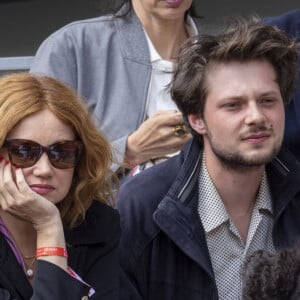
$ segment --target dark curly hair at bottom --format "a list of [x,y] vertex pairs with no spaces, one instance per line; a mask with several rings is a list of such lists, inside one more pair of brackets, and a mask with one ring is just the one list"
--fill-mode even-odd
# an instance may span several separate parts
[[244,285],[243,290],[243,300],[252,300],[256,299],[265,300],[293,300],[300,299],[300,247],[298,244],[298,247],[281,250],[274,254],[271,254],[266,251],[262,250],[257,251],[250,257],[246,263],[243,278]]

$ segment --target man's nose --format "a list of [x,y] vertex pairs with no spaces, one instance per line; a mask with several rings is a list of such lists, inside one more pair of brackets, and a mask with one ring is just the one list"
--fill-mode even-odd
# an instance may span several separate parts
[[247,108],[246,112],[245,123],[249,125],[253,124],[257,124],[261,123],[265,121],[265,116],[263,112],[260,108],[257,103],[250,103]]

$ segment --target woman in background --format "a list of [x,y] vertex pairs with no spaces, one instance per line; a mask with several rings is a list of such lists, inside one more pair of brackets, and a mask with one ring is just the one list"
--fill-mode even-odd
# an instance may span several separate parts
[[[97,126],[108,139],[114,150],[115,158],[118,163],[126,162],[129,167],[139,166],[138,171],[153,165],[168,157],[179,150],[191,137],[186,130],[182,116],[172,99],[167,87],[172,78],[175,59],[179,48],[189,37],[198,33],[196,24],[195,1],[191,0],[125,0],[119,11],[113,15],[103,16],[96,18],[74,22],[65,26],[46,39],[39,48],[31,68],[31,72],[48,75],[63,81],[75,89],[82,96],[88,108],[92,110]],[[119,167],[115,164],[114,171]]]

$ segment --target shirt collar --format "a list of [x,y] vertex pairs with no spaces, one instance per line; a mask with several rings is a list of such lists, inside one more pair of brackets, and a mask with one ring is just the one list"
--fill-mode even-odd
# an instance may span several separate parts
[[199,178],[199,200],[198,209],[199,213],[205,232],[209,232],[216,228],[222,224],[229,220],[229,216],[224,205],[208,172],[206,167],[204,154],[203,156]]
[[[198,210],[205,232],[207,233],[215,229],[230,219],[224,204],[208,172],[206,167],[204,155],[203,156],[201,170],[199,176],[199,199]],[[264,213],[266,211],[273,214],[273,210],[272,206],[271,195],[269,188],[266,173],[264,173],[260,187],[258,193],[255,205],[253,210],[257,209],[260,213]]]
[[[170,64],[171,65],[173,65],[172,62],[167,61],[162,59],[158,52],[156,50],[152,42],[144,28],[144,31],[148,45],[150,54],[150,59],[151,63],[153,63],[157,61],[164,61]],[[191,16],[187,15],[186,29],[189,36],[190,37],[198,34],[198,30],[196,25],[194,21]]]

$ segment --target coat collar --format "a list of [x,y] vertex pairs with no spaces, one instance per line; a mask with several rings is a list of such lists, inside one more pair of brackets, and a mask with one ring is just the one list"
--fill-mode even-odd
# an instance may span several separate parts
[[280,152],[276,158],[266,167],[272,198],[273,206],[273,210],[275,219],[278,219],[285,208],[290,202],[300,191],[300,164],[291,152],[283,146]]
[[[272,196],[273,208],[275,217],[278,217],[286,205],[294,198],[296,194],[300,193],[300,163],[292,153],[283,145],[279,153],[272,162],[267,165],[266,168],[267,178],[269,182]],[[182,153],[184,157],[183,162],[177,176],[168,193],[169,197],[183,203],[189,202],[191,198],[191,191],[198,182],[199,173],[199,169],[201,165],[201,159],[202,147],[197,140],[193,139],[190,143],[188,143]]]
[[173,184],[167,194],[161,202],[153,216],[155,222],[184,253],[192,259],[206,271],[211,278],[214,278],[212,266],[209,258],[209,254],[205,238],[204,230],[197,211],[198,197],[198,188],[197,184],[201,162],[201,150],[198,142],[194,141],[188,145],[183,164]]
[[121,8],[115,15],[115,22],[117,31],[120,39],[123,55],[127,59],[145,64],[151,66],[149,49],[142,25],[135,13],[129,6],[130,4],[126,2]]
[[[201,147],[198,141],[194,140],[186,146],[182,153],[184,157],[183,163],[180,168],[177,177],[166,195],[159,205],[153,216],[155,222],[184,253],[190,257],[202,267],[213,278],[213,272],[209,257],[209,253],[205,239],[205,235],[204,230],[197,212],[198,198],[198,180],[201,161]],[[275,218],[278,218],[284,209],[300,190],[300,165],[290,153],[283,147],[279,154],[266,168],[271,191],[274,214]]]

